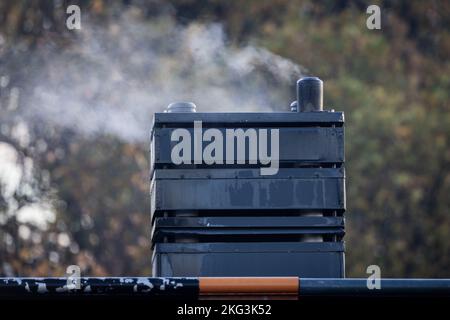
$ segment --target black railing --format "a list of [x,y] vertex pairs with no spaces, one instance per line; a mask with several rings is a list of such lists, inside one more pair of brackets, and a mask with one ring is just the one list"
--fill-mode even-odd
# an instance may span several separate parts
[[0,278],[0,298],[50,298],[54,297],[69,298],[76,298],[101,296],[108,297],[125,297],[138,296],[152,298],[181,298],[198,299],[217,296],[233,298],[237,295],[259,297],[283,296],[287,297],[320,296],[364,297],[379,296],[383,297],[398,296],[450,297],[450,279],[383,279],[379,280],[380,288],[371,289],[367,279],[346,279],[279,277],[271,277],[213,278],[209,277],[189,278],[118,277],[97,278],[91,277],[84,277],[79,279],[69,278]]

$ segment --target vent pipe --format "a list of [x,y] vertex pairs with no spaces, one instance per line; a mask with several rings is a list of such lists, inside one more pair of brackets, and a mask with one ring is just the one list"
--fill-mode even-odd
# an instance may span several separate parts
[[305,77],[297,80],[297,112],[323,111],[323,81],[316,77]]

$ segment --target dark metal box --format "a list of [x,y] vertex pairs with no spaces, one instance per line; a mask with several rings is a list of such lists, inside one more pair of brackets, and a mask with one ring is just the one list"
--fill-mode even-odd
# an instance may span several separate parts
[[345,210],[344,172],[343,168],[287,168],[279,170],[278,174],[271,176],[261,176],[258,169],[182,169],[156,170],[152,187],[152,212],[157,216],[164,212],[183,211],[207,211],[228,210],[230,215],[241,214],[245,210],[256,211],[260,213],[265,210],[278,210],[280,214],[285,210],[308,211],[337,210]]
[[[344,129],[344,117],[342,112],[315,112],[239,113],[155,113],[151,139],[151,187],[153,270],[153,276],[290,276],[336,278],[344,277],[344,223],[343,214],[345,210]],[[192,137],[198,125],[193,121],[201,121],[201,133],[213,127],[223,137],[229,129],[279,130],[279,170],[273,175],[261,175],[261,163],[252,162],[250,146],[245,144],[244,161],[229,164],[217,163],[210,165],[203,162],[172,163],[171,155],[172,149],[178,142],[171,139],[173,131],[182,127],[187,136]],[[209,142],[195,140],[203,149]],[[195,154],[195,147],[191,143],[190,153]],[[223,144],[223,154],[228,151]],[[233,155],[237,155],[236,144]]]
[[284,242],[278,243],[266,242],[264,243],[157,243],[154,248],[153,261],[153,274],[162,277],[207,276],[296,276],[308,278],[344,278],[344,244],[340,242],[309,243],[305,242]]

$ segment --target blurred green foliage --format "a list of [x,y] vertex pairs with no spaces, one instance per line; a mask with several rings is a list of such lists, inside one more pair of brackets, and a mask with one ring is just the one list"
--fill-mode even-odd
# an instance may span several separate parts
[[[309,74],[321,77],[325,82],[325,107],[346,111],[347,220],[346,253],[347,276],[364,276],[367,265],[378,264],[386,277],[450,277],[450,29],[450,2],[441,1],[289,1],[285,0],[265,1],[149,1],[75,1],[90,18],[106,22],[131,7],[138,8],[148,20],[161,15],[170,15],[182,25],[193,21],[222,22],[233,44],[252,43],[262,46],[307,68]],[[61,275],[69,264],[81,264],[84,274],[101,275],[149,274],[151,253],[149,242],[150,225],[148,189],[148,146],[140,144],[128,144],[107,136],[85,139],[67,133],[47,140],[48,149],[41,153],[35,148],[23,147],[2,129],[0,140],[15,146],[22,158],[32,157],[38,165],[36,176],[42,183],[45,171],[49,174],[58,214],[56,221],[45,232],[30,226],[32,236],[26,241],[18,235],[19,224],[14,216],[4,218],[0,230],[0,273],[22,275]],[[47,41],[55,46],[69,45],[72,35],[64,27],[66,1],[10,1],[0,3],[0,73],[11,73],[11,82],[18,86],[25,76],[18,65],[3,62],[17,53],[8,49],[14,44],[22,43],[31,59],[34,48]],[[382,30],[366,29],[366,7],[374,2],[382,7]],[[67,246],[57,238],[62,232],[69,235],[73,245]],[[58,259],[48,259],[52,252],[58,254]],[[6,101],[6,92],[0,98]],[[0,210],[6,210],[0,201]],[[64,157],[58,157],[62,150]]]

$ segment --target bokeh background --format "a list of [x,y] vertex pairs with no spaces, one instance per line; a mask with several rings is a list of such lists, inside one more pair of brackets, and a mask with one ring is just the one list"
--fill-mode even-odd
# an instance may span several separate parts
[[[161,111],[173,100],[192,100],[200,111],[257,111],[286,110],[295,96],[295,80],[303,75],[317,75],[325,81],[325,108],[344,111],[346,118],[347,204],[346,267],[349,277],[365,276],[367,265],[378,264],[384,277],[450,277],[450,1],[296,1],[276,0],[227,1],[99,0],[87,1],[1,0],[0,5],[0,276],[63,276],[68,265],[79,264],[84,276],[150,275],[151,269],[149,186],[149,132],[153,112]],[[381,6],[382,30],[368,30],[366,9],[371,3]],[[81,7],[81,30],[68,30],[66,9],[72,3]]]

